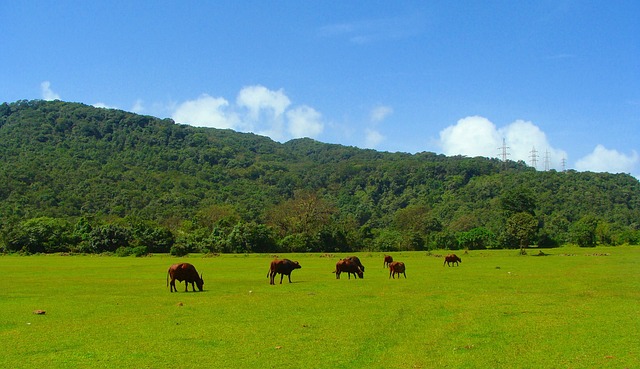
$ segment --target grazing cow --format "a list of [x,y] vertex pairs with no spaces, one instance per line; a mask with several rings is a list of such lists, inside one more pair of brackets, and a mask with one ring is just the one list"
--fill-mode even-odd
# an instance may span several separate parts
[[404,275],[406,280],[406,274],[405,269],[406,271],[405,264],[402,262],[394,261],[389,264],[390,274],[390,278],[395,278],[396,273],[399,277],[401,273],[402,274]]
[[444,259],[443,267],[446,263],[450,267],[452,262],[455,265],[460,265],[457,263],[461,263],[461,259],[456,255],[454,254],[450,254],[445,256],[445,261]]
[[291,283],[291,272],[295,269],[300,269],[301,267],[298,261],[292,261],[288,259],[276,259],[271,262],[269,270],[266,276],[270,278],[270,284],[273,285],[276,283],[274,282],[276,274],[281,274],[280,285],[282,282],[284,275],[287,275],[290,283]]
[[348,273],[348,277],[350,280],[350,275],[354,273],[354,278],[356,278],[356,274],[360,279],[364,278],[363,274],[364,272],[361,266],[357,263],[351,258],[347,258],[337,261],[336,268],[334,272],[336,275],[336,279],[340,279],[340,274],[344,272]]
[[[186,263],[181,263],[177,264],[174,264],[169,268],[167,278],[167,285],[171,285],[171,292],[176,291],[177,293],[177,289],[175,283],[176,280],[185,282],[185,292],[187,292],[189,283],[191,283],[193,291],[195,292],[195,288],[194,284],[198,286],[199,291],[203,291],[204,282],[201,274],[199,275],[195,268],[192,264]],[[169,276],[171,280],[169,284]]]
[[383,268],[385,268],[389,266],[389,264],[393,262],[393,260],[392,256],[388,255],[385,255],[384,258]]
[[359,266],[363,273],[365,270],[365,268],[358,257],[356,256],[351,256],[346,258],[344,258],[350,260],[355,263],[355,265]]

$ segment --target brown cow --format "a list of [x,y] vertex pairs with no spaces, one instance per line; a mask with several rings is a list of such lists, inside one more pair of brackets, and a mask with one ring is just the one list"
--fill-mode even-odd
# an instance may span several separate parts
[[406,280],[406,274],[405,269],[406,271],[405,264],[402,262],[394,261],[389,264],[390,274],[390,278],[395,278],[396,273],[399,277],[401,273],[402,274],[404,275]]
[[[167,280],[167,285],[171,285],[171,292],[176,291],[177,293],[177,289],[175,283],[176,280],[185,282],[185,292],[187,292],[189,283],[191,283],[193,291],[195,292],[195,288],[194,283],[198,286],[199,291],[203,291],[204,282],[201,274],[199,275],[195,268],[192,264],[186,263],[180,263],[171,265],[168,271]],[[169,278],[171,279],[169,284]]]
[[389,264],[393,262],[393,260],[392,256],[388,255],[385,255],[384,258],[383,268],[385,268],[389,266]]
[[300,269],[301,267],[298,261],[292,261],[288,259],[276,259],[271,262],[269,271],[266,276],[270,278],[270,284],[273,285],[275,284],[275,277],[277,273],[281,274],[280,285],[282,282],[284,275],[287,275],[290,283],[291,283],[291,272],[295,269]]
[[354,273],[354,279],[356,275],[362,279],[364,271],[360,265],[352,260],[352,258],[346,258],[338,261],[336,265],[336,268],[334,272],[336,275],[336,279],[340,279],[340,274],[344,272],[348,273],[348,277],[350,280],[350,275]]
[[356,264],[358,266],[359,266],[363,273],[365,270],[365,268],[358,257],[356,256],[351,256],[346,258],[344,258],[350,260]]
[[458,263],[461,263],[461,259],[456,255],[454,254],[450,254],[445,256],[445,261],[444,259],[443,267],[446,263],[450,267],[452,262],[454,265],[458,265]]

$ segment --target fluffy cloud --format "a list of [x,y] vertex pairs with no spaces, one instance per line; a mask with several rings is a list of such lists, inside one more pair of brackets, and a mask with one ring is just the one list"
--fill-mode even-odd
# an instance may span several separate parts
[[247,108],[249,111],[249,117],[254,120],[258,120],[261,112],[271,114],[275,118],[280,117],[291,103],[289,99],[284,93],[282,89],[276,91],[272,91],[262,86],[258,85],[243,88],[238,95],[236,102],[238,106]]
[[294,138],[309,137],[315,137],[319,135],[323,132],[324,126],[321,120],[321,114],[311,107],[305,106],[301,106],[288,111],[287,110],[288,131]]
[[215,98],[203,93],[200,97],[195,100],[190,100],[178,105],[171,118],[178,122],[196,126],[220,128],[221,129],[234,129],[238,127],[239,123],[234,114],[228,110],[229,105],[228,101],[222,98]]
[[444,154],[449,155],[481,156],[488,157],[500,157],[503,140],[507,148],[508,159],[517,161],[522,160],[533,166],[532,158],[535,153],[536,167],[540,169],[546,169],[545,161],[550,169],[561,169],[562,162],[566,157],[566,152],[553,148],[548,141],[546,135],[539,127],[528,121],[518,120],[504,127],[500,128],[484,117],[472,116],[459,120],[456,125],[450,126],[440,132],[440,144]]
[[60,96],[51,89],[51,84],[49,81],[45,81],[41,83],[41,94],[43,99],[49,101],[56,100],[60,100]]
[[479,116],[472,116],[459,120],[456,125],[447,127],[440,132],[440,144],[445,155],[485,156],[486,157],[495,156],[500,140],[499,134],[495,125],[487,119]]
[[585,171],[619,173],[631,173],[638,170],[638,166],[640,163],[640,158],[637,152],[633,150],[630,155],[626,155],[615,150],[610,150],[601,145],[597,145],[592,153],[577,161],[575,166],[577,171]]
[[235,104],[230,103],[222,97],[215,98],[205,94],[201,95],[198,99],[186,101],[178,105],[171,117],[176,121],[192,125],[219,128],[226,128],[265,135],[275,140],[282,141],[292,138],[307,137],[316,137],[322,133],[324,128],[321,114],[313,108],[304,105],[291,108],[291,102],[282,89],[276,91],[270,90],[263,86],[257,85],[245,87],[238,93]]

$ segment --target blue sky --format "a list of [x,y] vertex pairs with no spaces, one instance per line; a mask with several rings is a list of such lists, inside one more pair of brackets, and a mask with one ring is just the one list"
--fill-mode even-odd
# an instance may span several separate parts
[[630,173],[640,178],[640,2],[636,1],[436,1],[63,1],[10,1],[0,6],[2,45],[0,56],[0,102],[10,102],[23,99],[60,99],[174,119],[181,123],[265,134],[280,142],[299,137],[311,137],[320,141],[395,152],[432,152],[456,155],[499,157],[504,142],[510,159],[531,163],[534,148],[537,169],[568,169]]

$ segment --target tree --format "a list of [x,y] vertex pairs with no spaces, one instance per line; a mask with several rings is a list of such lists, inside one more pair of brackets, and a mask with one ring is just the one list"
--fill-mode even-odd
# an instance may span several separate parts
[[583,217],[570,226],[570,236],[571,240],[581,247],[592,247],[596,246],[596,232],[598,221],[596,217],[591,215]]
[[531,214],[524,212],[519,212],[508,218],[506,223],[505,230],[508,236],[518,242],[521,254],[526,254],[525,247],[533,242],[533,241],[538,229],[538,221]]
[[485,228],[481,227],[477,227],[466,232],[462,232],[458,233],[457,239],[460,246],[462,248],[473,250],[490,248],[495,242],[495,235],[489,230]]

